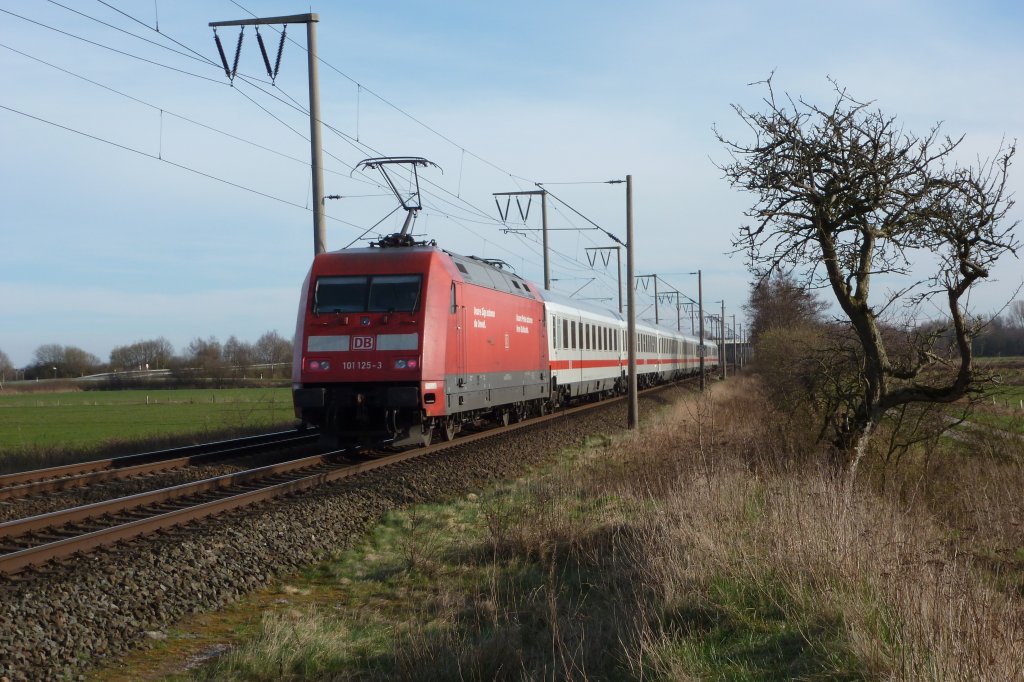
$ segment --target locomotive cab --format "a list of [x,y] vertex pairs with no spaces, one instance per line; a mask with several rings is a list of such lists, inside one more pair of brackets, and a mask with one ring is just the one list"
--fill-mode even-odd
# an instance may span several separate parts
[[[358,249],[317,255],[303,290],[297,325],[295,361],[293,367],[293,397],[296,414],[303,422],[320,427],[325,435],[339,445],[353,444],[376,445],[383,443],[402,445],[429,442],[429,430],[424,431],[424,407],[436,401],[436,393],[425,389],[424,377],[436,372],[437,358],[424,348],[423,338],[429,338],[438,307],[447,305],[448,278],[438,264],[433,247],[413,247],[406,249]],[[437,302],[430,286],[439,281],[445,300]]]

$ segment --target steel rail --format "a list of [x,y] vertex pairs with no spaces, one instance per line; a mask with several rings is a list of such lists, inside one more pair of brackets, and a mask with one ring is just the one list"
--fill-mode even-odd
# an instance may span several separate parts
[[[231,441],[226,441],[185,448],[203,448],[195,454],[160,459],[133,465],[128,460],[156,454],[147,453],[108,460],[96,460],[96,464],[108,463],[106,467],[18,484],[0,488],[0,500],[16,498],[69,489],[112,480],[118,480],[155,472],[171,470],[227,456],[256,452],[266,447],[297,445],[311,443],[319,438],[318,433],[302,433],[291,431]],[[182,449],[162,451],[168,455],[180,454]],[[53,469],[72,469],[79,465],[69,465]],[[47,469],[38,472],[51,471]]]
[[323,464],[347,451],[337,451],[297,459],[215,477],[154,490],[15,520],[0,523],[0,541],[11,539],[48,529],[57,528],[74,523],[80,523],[105,516],[156,505],[242,484]]
[[75,463],[33,470],[4,474],[0,474],[0,488],[22,483],[54,478],[104,469],[116,468],[165,459],[174,455],[183,456],[188,453],[198,454],[204,452],[208,449],[247,444],[256,444],[295,434],[295,429],[213,442],[127,455],[112,458]]
[[[0,555],[0,574],[12,575],[29,568],[115,544],[250,505],[321,486],[401,462],[511,433],[524,428],[532,428],[582,412],[624,401],[626,397],[620,396],[557,411],[551,414],[464,436],[457,439],[357,463],[338,463],[335,469],[209,501],[175,510]],[[18,524],[44,524],[35,530],[48,528],[44,518],[67,514],[71,517],[81,513],[89,514],[88,509],[97,505],[87,506],[6,523],[2,525],[10,538],[19,535]],[[158,495],[186,487],[206,486],[206,492],[220,488],[218,481],[241,477],[258,478],[253,469],[141,495]],[[326,459],[346,451],[337,451],[296,461]],[[648,389],[652,391],[662,390],[675,384]],[[291,462],[259,469],[271,469],[277,466],[288,466]],[[123,503],[131,498],[121,498]]]

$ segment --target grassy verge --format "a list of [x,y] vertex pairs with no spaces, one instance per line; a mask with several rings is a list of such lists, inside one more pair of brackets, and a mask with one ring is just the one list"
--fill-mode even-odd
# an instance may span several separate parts
[[[237,608],[230,626],[209,630],[187,628],[129,665],[132,676],[144,669],[167,673],[161,650],[174,661],[215,644],[229,646],[227,653],[170,679],[640,679],[1019,679],[1024,671],[1024,566],[1011,561],[1021,542],[1019,489],[1024,480],[1018,455],[991,459],[975,453],[925,457],[878,487],[869,476],[853,489],[806,451],[801,431],[768,411],[756,385],[743,377],[715,387],[709,398],[687,398],[647,421],[640,433],[602,435],[545,471],[467,498],[414,507],[391,515],[357,546]],[[993,553],[1003,562],[991,570]]]
[[260,431],[292,425],[293,416],[289,389],[273,388],[203,389],[41,393],[0,395],[0,472],[58,464],[113,453],[121,453],[178,442]]

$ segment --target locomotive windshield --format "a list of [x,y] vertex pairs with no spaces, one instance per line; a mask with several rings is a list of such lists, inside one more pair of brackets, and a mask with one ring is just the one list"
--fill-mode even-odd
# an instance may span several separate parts
[[418,306],[422,281],[422,275],[376,275],[374,276],[328,276],[318,278],[313,303],[313,314],[330,313],[391,312],[414,312]]

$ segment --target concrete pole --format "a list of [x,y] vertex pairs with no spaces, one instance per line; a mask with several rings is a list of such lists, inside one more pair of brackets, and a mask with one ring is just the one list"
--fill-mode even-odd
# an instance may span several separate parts
[[312,167],[312,187],[314,218],[314,254],[326,252],[326,220],[324,198],[323,162],[317,49],[316,26],[318,19],[313,15],[307,23],[307,42],[310,114],[310,136]]
[[628,403],[627,426],[630,430],[638,428],[638,394],[636,364],[636,317],[634,271],[635,244],[633,230],[632,181],[632,175],[627,175],[626,179],[627,277],[627,294],[628,316],[627,328],[628,340]]
[[699,355],[700,389],[703,392],[706,388],[705,365],[705,353],[704,344],[705,330],[703,306],[702,285],[702,272],[698,269],[698,302],[699,310],[698,314],[699,324],[699,336],[700,340]]
[[721,378],[724,379],[727,377],[726,359],[725,352],[725,328],[724,323],[725,319],[724,308],[724,298],[721,302],[720,333],[720,340],[719,349],[721,361]]
[[737,330],[735,318],[735,313],[732,316],[732,345],[733,351],[734,373],[738,370],[739,364],[737,353],[737,345],[736,341],[737,335]]
[[743,325],[744,324],[740,323],[740,351],[741,367],[745,366],[745,354],[746,352],[745,348],[744,335],[743,337],[744,330]]
[[547,198],[547,191],[541,192],[542,208],[542,224],[543,254],[544,290],[550,290],[550,281],[549,248],[548,225]]

